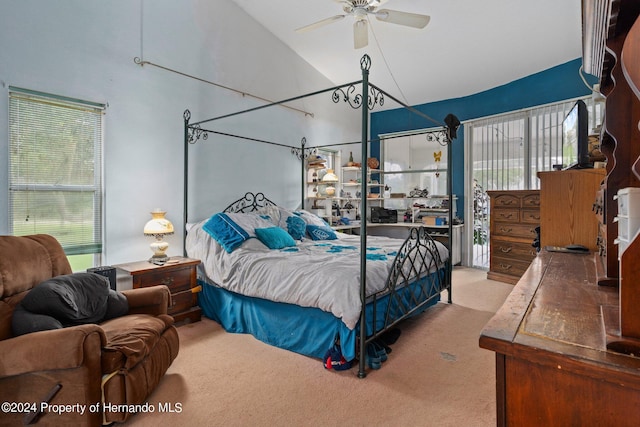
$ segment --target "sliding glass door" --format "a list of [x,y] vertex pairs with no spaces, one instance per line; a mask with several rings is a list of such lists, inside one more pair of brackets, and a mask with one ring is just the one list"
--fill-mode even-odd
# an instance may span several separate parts
[[[567,113],[575,103],[576,99],[531,109],[479,119],[465,123],[465,162],[467,166],[466,185],[467,190],[465,212],[467,228],[468,256],[467,262],[470,266],[489,269],[489,202],[486,192],[492,190],[519,190],[540,188],[536,172],[552,170],[554,165],[562,163],[562,122]],[[588,98],[584,98],[589,108],[590,133],[599,134],[598,126],[602,121],[603,105]]]

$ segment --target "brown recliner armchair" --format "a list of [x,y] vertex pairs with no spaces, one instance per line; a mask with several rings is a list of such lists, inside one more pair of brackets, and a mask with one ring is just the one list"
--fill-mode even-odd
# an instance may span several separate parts
[[[124,421],[142,404],[157,385],[177,355],[179,348],[179,338],[171,316],[166,315],[170,294],[166,285],[123,291],[128,303],[129,311],[127,315],[111,319],[99,324],[87,324],[12,336],[12,316],[15,308],[31,289],[43,281],[57,276],[71,273],[71,268],[60,244],[52,236],[39,234],[25,237],[0,236],[0,402],[4,405],[0,414],[0,425],[19,425],[30,421],[42,425],[57,425],[92,426]],[[48,401],[49,406],[40,403]]]

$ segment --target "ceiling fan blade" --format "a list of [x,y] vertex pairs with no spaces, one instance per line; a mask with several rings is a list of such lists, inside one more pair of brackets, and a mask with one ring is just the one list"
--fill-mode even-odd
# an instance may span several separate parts
[[374,13],[376,18],[381,21],[422,29],[430,22],[430,16],[387,9],[382,9]]
[[367,21],[364,19],[360,20],[356,20],[354,24],[354,48],[359,49],[364,47],[368,45],[368,32]]
[[343,19],[343,18],[348,15],[335,15],[335,16],[328,18],[322,20],[302,27],[295,30],[297,32],[306,32],[331,23]]

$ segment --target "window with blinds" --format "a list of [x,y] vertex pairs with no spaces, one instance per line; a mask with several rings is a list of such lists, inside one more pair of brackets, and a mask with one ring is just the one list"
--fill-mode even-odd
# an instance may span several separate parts
[[9,91],[9,229],[14,236],[41,233],[53,235],[59,240],[67,255],[98,254],[102,252],[102,150],[104,105],[11,87]]

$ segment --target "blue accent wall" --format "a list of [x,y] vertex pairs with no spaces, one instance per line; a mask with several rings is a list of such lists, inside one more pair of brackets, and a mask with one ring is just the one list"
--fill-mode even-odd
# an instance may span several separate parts
[[[579,58],[560,65],[492,89],[468,96],[413,106],[419,111],[444,124],[444,118],[450,113],[456,115],[461,122],[469,120],[584,96],[591,93],[580,77],[579,71],[583,60]],[[372,141],[371,148],[371,155],[380,158],[379,135],[390,133],[437,127],[434,123],[403,108],[372,113],[371,118],[370,133]],[[452,183],[453,191],[458,197],[458,216],[463,217],[464,195],[464,131],[461,125],[452,146]],[[597,83],[597,78],[586,75],[588,84]],[[469,78],[473,78],[473,74],[470,70]]]

